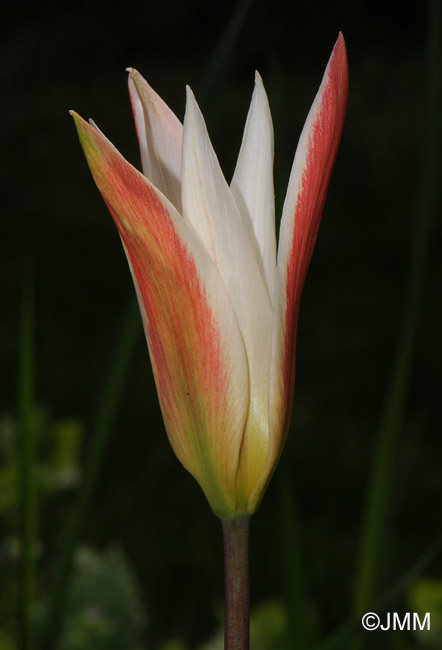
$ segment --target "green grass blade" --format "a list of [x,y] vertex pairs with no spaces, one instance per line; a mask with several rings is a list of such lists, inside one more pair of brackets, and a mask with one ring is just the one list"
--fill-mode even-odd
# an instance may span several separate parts
[[359,614],[369,608],[379,588],[380,562],[382,558],[391,507],[394,479],[394,470],[400,434],[404,421],[405,406],[415,349],[420,307],[424,282],[432,221],[435,211],[438,188],[438,177],[440,138],[440,34],[441,10],[439,0],[431,0],[429,4],[428,21],[427,91],[426,103],[427,117],[422,156],[421,173],[412,250],[409,282],[402,330],[400,335],[390,392],[387,398],[385,411],[379,428],[377,446],[368,489],[367,502],[362,526],[354,598],[354,611]]
[[289,474],[285,464],[280,467],[279,478],[279,487],[282,533],[282,554],[286,593],[286,602],[288,615],[287,620],[287,631],[286,646],[287,650],[303,650],[307,647],[309,634],[308,625],[309,619],[305,592],[302,556],[302,546],[300,534],[300,527],[293,495],[293,490]]
[[121,335],[113,357],[98,407],[87,453],[83,479],[74,509],[63,538],[46,624],[42,634],[41,647],[48,650],[54,648],[63,624],[63,617],[67,600],[75,550],[80,540],[106,450],[112,431],[113,424],[117,413],[133,353],[141,332],[139,311],[137,302],[132,300],[125,319]]
[[18,367],[19,452],[20,514],[20,536],[21,570],[19,588],[19,617],[20,627],[18,636],[20,650],[30,650],[32,642],[32,625],[31,614],[34,591],[35,562],[36,520],[36,488],[34,472],[35,464],[34,390],[33,303],[33,291],[31,277],[28,272],[24,284],[19,331]]

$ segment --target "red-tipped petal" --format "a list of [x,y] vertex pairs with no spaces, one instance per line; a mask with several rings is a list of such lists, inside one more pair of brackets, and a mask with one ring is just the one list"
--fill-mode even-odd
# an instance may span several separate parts
[[235,482],[238,460],[248,403],[247,363],[241,337],[233,310],[218,273],[201,243],[172,205],[147,179],[127,162],[104,136],[78,116],[73,114],[85,154],[96,183],[115,221],[125,248],[136,287],[164,420],[171,444],[182,463],[198,480],[215,512],[221,516],[229,516],[235,513]]
[[295,372],[295,348],[299,306],[302,290],[316,240],[326,194],[342,131],[348,95],[348,70],[345,44],[343,36],[339,34],[318,91],[301,134],[292,169],[281,222],[278,255],[278,295],[281,306],[274,313],[270,400],[270,413],[272,417],[270,438],[273,446],[269,455],[268,467],[272,467],[281,450],[291,415]]

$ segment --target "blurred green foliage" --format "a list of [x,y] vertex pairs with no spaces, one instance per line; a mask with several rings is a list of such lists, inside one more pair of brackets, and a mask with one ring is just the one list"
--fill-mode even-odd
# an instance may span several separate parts
[[99,554],[86,548],[78,550],[70,595],[66,615],[66,624],[56,650],[140,650],[144,647],[143,636],[147,625],[140,590],[132,571],[122,551],[113,548]]
[[[32,415],[36,443],[34,463],[35,487],[38,506],[41,512],[46,512],[52,508],[58,508],[66,496],[72,495],[81,479],[80,453],[84,435],[84,425],[80,420],[73,418],[61,418],[53,421],[41,408]],[[2,413],[0,417],[0,519],[3,533],[0,545],[0,552],[3,558],[3,568],[0,595],[0,628],[9,629],[15,616],[15,602],[17,598],[17,576],[21,554],[21,542],[19,534],[18,517],[20,510],[20,470],[18,442],[18,422],[10,415]],[[42,541],[37,538],[33,543],[32,554],[37,559],[42,553]]]
[[423,578],[417,581],[410,593],[408,599],[410,610],[418,613],[421,621],[422,621],[427,613],[430,613],[431,625],[431,629],[417,630],[416,635],[419,642],[423,646],[427,646],[431,648],[438,648],[442,647],[442,580],[438,580],[427,578]]
[[[33,415],[36,432],[35,472],[37,484],[36,488],[40,499],[44,500],[66,490],[71,490],[78,486],[81,471],[80,456],[85,431],[84,422],[74,418],[60,418],[52,421],[48,414],[39,408]],[[12,530],[17,527],[17,515],[19,508],[19,474],[17,440],[18,422],[9,414],[3,412],[0,416],[0,515],[4,523]]]

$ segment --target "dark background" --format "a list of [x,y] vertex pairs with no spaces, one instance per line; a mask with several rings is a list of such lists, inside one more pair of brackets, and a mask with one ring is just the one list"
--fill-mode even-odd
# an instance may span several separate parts
[[[0,364],[1,368],[0,410],[14,418],[16,411],[17,336],[23,279],[30,268],[34,283],[37,404],[48,420],[72,417],[85,424],[81,458],[86,460],[89,428],[133,290],[123,251],[109,214],[90,177],[68,110],[93,118],[118,149],[138,167],[139,157],[127,91],[125,67],[136,67],[182,120],[186,83],[203,99],[210,134],[228,181],[232,175],[253,86],[254,69],[260,70],[268,93],[275,128],[275,187],[279,214],[297,140],[339,30],[346,36],[350,71],[350,95],[346,121],[317,244],[302,299],[297,350],[297,379],[292,426],[281,464],[292,483],[300,522],[307,589],[325,634],[346,618],[350,607],[358,535],[377,428],[384,404],[403,315],[417,207],[425,120],[426,2],[337,1],[324,3],[252,1],[235,44],[212,85],[208,80],[216,52],[237,5],[226,2],[129,2],[114,4],[104,2],[82,3],[22,2],[4,12],[0,46],[2,183]],[[140,335],[83,536],[84,543],[99,549],[116,543],[123,547],[140,583],[149,622],[149,639],[154,643],[174,635],[195,644],[213,633],[222,599],[222,533],[197,484],[180,466],[168,444],[157,401],[146,346]],[[388,574],[399,578],[440,532],[442,476],[440,384],[441,280],[439,203],[434,215],[413,365],[394,471],[394,510],[390,518],[392,553]],[[252,603],[284,596],[284,568],[280,551],[280,468],[252,523],[251,551]],[[40,500],[38,522],[41,545],[38,590],[49,590],[53,555],[76,492],[75,488]],[[440,578],[441,560],[430,570]]]

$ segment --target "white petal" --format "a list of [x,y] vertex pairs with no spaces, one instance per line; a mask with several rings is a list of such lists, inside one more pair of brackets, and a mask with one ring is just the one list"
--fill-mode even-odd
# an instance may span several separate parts
[[182,124],[166,104],[136,70],[129,69],[130,74],[128,84],[142,160],[143,173],[171,202],[181,212],[181,180]]
[[239,476],[239,500],[243,493],[249,495],[253,484],[265,465],[268,451],[268,398],[272,316],[270,300],[250,240],[230,189],[225,180],[209,139],[203,118],[190,89],[188,89],[186,112],[184,123],[182,173],[182,195],[183,215],[194,227],[217,267],[233,306],[245,346],[249,369],[250,401],[249,414],[242,449],[242,455]]
[[255,79],[255,86],[249,111],[247,118],[241,147],[235,171],[231,184],[231,190],[242,215],[259,263],[263,270],[269,295],[273,305],[273,295],[276,267],[275,207],[274,202],[273,167],[274,142],[272,121],[267,97],[260,75],[256,72]]

